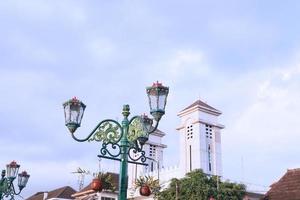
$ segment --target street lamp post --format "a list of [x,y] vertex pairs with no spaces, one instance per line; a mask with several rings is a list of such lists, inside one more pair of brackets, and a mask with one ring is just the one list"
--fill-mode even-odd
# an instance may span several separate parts
[[[25,188],[27,183],[30,176],[26,171],[22,171],[24,172],[18,174],[18,171],[20,167],[21,166],[14,161],[10,162],[12,163],[6,165],[6,170],[2,170],[0,184],[0,199],[3,200],[4,198],[8,198],[12,200],[14,199],[14,195],[19,195],[21,192],[23,188]],[[16,178],[17,176],[18,178],[18,184],[19,192],[16,192],[15,189],[13,182]]]
[[143,149],[143,146],[148,139],[150,133],[154,132],[157,128],[161,118],[165,113],[165,109],[169,87],[164,87],[161,83],[157,82],[150,87],[146,87],[146,91],[148,96],[150,109],[150,113],[153,117],[153,119],[148,118],[147,115],[135,116],[130,119],[127,118],[130,114],[130,109],[129,105],[124,105],[122,111],[123,119],[121,124],[113,119],[106,119],[100,122],[91,132],[86,138],[82,139],[75,137],[74,133],[79,126],[80,128],[81,121],[86,107],[82,102],[75,98],[68,101],[63,104],[65,117],[65,123],[71,133],[73,139],[79,142],[91,141],[102,142],[102,146],[100,149],[100,155],[97,157],[120,161],[119,188],[119,200],[125,200],[127,197],[128,163],[131,163],[143,165],[147,165],[146,162],[147,158]]

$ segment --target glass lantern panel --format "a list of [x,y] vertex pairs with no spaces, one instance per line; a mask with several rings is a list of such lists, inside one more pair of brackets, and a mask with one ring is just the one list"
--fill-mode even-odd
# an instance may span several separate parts
[[152,118],[151,120],[150,118],[149,120],[146,124],[145,122],[146,130],[147,131],[151,130],[153,122]]
[[70,107],[70,122],[73,123],[78,123],[78,121],[80,113],[80,106],[77,104],[71,104]]
[[157,110],[158,109],[157,98],[159,98],[155,95],[150,94],[149,96],[150,106],[150,110]]
[[70,123],[70,104],[67,104],[64,108],[65,122],[66,124]]
[[29,175],[25,175],[25,176],[21,174],[19,174],[18,181],[18,186],[21,187],[25,187],[28,181],[29,177]]
[[13,165],[9,164],[8,166],[7,164],[7,169],[6,173],[7,172],[6,176],[9,178],[15,178],[17,175],[19,167],[19,165]]
[[80,106],[80,112],[78,118],[78,120],[79,124],[80,124],[83,117],[84,111],[84,107]]
[[159,95],[158,99],[159,97],[158,105],[158,109],[163,110],[165,110],[166,100],[166,96],[164,93],[163,95]]

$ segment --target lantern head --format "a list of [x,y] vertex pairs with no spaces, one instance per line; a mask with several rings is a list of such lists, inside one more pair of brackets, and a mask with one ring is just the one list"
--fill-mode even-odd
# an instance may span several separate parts
[[136,139],[140,142],[138,143],[143,146],[148,140],[149,136],[149,134],[148,133],[152,126],[153,122],[153,120],[149,118],[148,117],[147,115],[143,114],[141,117],[141,122],[143,126],[143,135],[141,135]]
[[68,128],[71,133],[74,133],[79,126],[80,128],[82,118],[86,107],[86,105],[84,104],[75,97],[70,100],[64,103],[63,106],[64,108],[65,124]]
[[30,176],[26,171],[22,171],[24,172],[18,174],[18,186],[21,191],[25,186],[26,188],[26,185]]
[[149,118],[146,114],[143,114],[141,117],[141,121],[145,130],[143,131],[149,131],[151,129],[153,122],[153,120]]
[[169,88],[164,86],[160,83],[157,81],[156,83],[152,83],[154,84],[150,87],[147,87],[146,90],[148,96],[150,108],[150,112],[156,121],[159,121],[161,117],[165,114],[165,108],[167,100],[167,97],[169,92]]
[[142,146],[148,141],[148,137],[144,136],[141,136],[137,138],[138,141],[141,146]]
[[15,179],[18,173],[18,172],[20,165],[15,162],[17,161],[12,161],[11,163],[6,165],[6,177],[11,180],[11,181]]
[[2,180],[5,176],[6,172],[6,171],[7,170],[2,170],[1,175]]

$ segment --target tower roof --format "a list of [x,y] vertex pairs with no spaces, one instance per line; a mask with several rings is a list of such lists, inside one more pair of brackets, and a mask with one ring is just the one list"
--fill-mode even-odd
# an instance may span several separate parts
[[196,109],[197,107],[200,108],[210,111],[217,113],[218,115],[222,113],[222,112],[211,106],[204,102],[200,100],[198,100],[196,101],[184,109],[179,112],[179,114],[191,109],[195,107]]

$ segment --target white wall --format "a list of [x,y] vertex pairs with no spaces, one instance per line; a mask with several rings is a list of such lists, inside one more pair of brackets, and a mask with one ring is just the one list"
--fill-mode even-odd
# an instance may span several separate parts
[[[206,173],[216,175],[222,175],[222,162],[221,158],[222,154],[221,145],[221,137],[220,128],[216,126],[218,123],[218,118],[216,114],[208,113],[204,110],[199,109],[191,109],[190,111],[180,115],[181,121],[180,125],[178,129],[180,136],[180,169],[186,173],[190,171],[190,147],[191,145],[192,161],[192,170],[200,168]],[[212,127],[212,138],[206,138],[206,124]],[[188,139],[188,127],[192,124],[193,126],[193,139]],[[211,148],[210,152],[211,156],[211,171],[209,171],[209,167],[208,144],[210,144]]]

